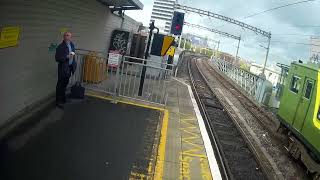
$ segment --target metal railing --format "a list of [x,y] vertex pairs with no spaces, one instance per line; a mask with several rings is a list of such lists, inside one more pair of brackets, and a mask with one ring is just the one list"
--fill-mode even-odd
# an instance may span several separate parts
[[260,90],[261,85],[263,82],[263,80],[257,76],[249,72],[243,70],[235,66],[231,63],[224,60],[219,59],[215,58],[210,59],[214,65],[222,72],[241,87],[251,96],[255,99],[259,99]]
[[[125,56],[122,59],[121,69],[119,73],[120,74],[119,78],[118,95],[123,97],[132,98],[144,101],[151,102],[159,104],[165,104],[167,96],[166,84],[173,73],[173,66],[162,62],[158,62],[137,58]],[[144,78],[144,82],[141,95],[139,95],[139,87],[140,89],[141,78]],[[130,62],[132,59],[141,61],[143,63]],[[144,77],[143,75],[143,68],[147,68]]]
[[[174,65],[168,64],[154,60],[149,60],[127,56],[123,56],[119,61],[119,66],[112,66],[108,64],[108,58],[102,56],[94,52],[81,53],[76,54],[77,69],[73,76],[70,79],[70,85],[72,85],[76,82],[80,82],[87,89],[106,93],[113,96],[116,100],[117,97],[124,97],[157,104],[164,105],[166,104],[167,94],[167,83],[173,74]],[[140,87],[141,78],[144,78],[143,86]],[[141,94],[139,94],[139,88],[141,88]],[[146,73],[143,73],[144,69]]]

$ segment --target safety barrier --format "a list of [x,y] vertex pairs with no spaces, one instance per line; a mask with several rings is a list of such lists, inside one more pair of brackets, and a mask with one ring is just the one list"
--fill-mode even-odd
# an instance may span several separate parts
[[251,96],[255,99],[258,100],[260,95],[259,94],[261,89],[261,85],[264,81],[259,77],[249,72],[243,70],[235,66],[231,63],[217,58],[212,58],[211,60],[214,65],[222,72],[226,75],[241,87]]
[[71,85],[76,82],[80,82],[87,89],[106,93],[113,96],[114,98],[121,97],[129,98],[156,104],[165,105],[167,97],[167,84],[174,71],[174,66],[158,60],[149,60],[127,56],[123,56],[121,57],[117,66],[108,64],[108,59],[101,54],[94,52],[80,52],[76,54],[77,70],[71,78],[69,84]]

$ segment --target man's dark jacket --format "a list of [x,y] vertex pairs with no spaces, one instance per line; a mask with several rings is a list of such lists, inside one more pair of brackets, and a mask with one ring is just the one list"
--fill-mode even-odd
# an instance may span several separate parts
[[[69,58],[67,58],[67,55],[69,55],[69,49],[66,43],[64,41],[57,47],[55,57],[56,62],[58,62],[58,77],[61,78],[69,78],[71,75],[71,73],[74,73],[76,69],[77,64],[74,58],[71,65],[69,65]],[[73,53],[74,51],[75,53],[75,47],[73,43],[71,42],[70,41],[70,45]]]

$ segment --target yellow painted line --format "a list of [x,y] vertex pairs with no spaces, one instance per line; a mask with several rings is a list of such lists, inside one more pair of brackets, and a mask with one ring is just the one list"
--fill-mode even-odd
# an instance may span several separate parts
[[[160,142],[158,149],[158,155],[156,163],[154,178],[156,180],[162,180],[163,176],[164,163],[165,159],[166,143],[167,137],[167,133],[169,117],[169,112],[167,109],[151,106],[139,103],[122,100],[118,100],[116,101],[125,104],[136,106],[150,109],[162,111],[164,113],[163,117],[163,121],[161,129],[161,133]],[[113,98],[96,94],[90,93],[85,94],[88,96],[111,101],[113,100]],[[150,162],[149,164],[148,171],[152,168]],[[139,173],[133,173],[133,175],[137,175]],[[139,174],[140,176],[142,175],[140,174]]]
[[162,126],[161,131],[160,143],[158,149],[158,156],[156,164],[155,173],[154,179],[157,180],[162,180],[163,176],[163,172],[165,157],[166,145],[167,133],[169,117],[169,112],[168,110],[164,110],[163,122]]
[[[164,111],[166,110],[163,108],[161,108],[153,106],[143,104],[139,103],[133,102],[122,100],[118,100],[116,101],[124,104],[125,104],[141,107],[155,110]],[[85,94],[88,96],[97,98],[111,101],[113,100],[113,98],[105,96],[97,95],[98,94],[87,93],[89,94]]]

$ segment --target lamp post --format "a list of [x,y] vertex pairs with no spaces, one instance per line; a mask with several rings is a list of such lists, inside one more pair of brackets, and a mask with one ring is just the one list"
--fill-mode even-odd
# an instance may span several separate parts
[[[155,21],[152,21],[150,24],[149,28],[150,32],[149,30],[149,35],[148,39],[147,46],[145,53],[145,57],[146,61],[149,56],[149,52],[154,29],[158,30],[157,31],[157,35],[159,33],[159,29],[156,27],[155,26]],[[143,87],[145,79],[146,69],[146,63],[148,62],[144,61],[144,65],[142,69],[140,80],[138,95],[138,96],[142,96]]]

